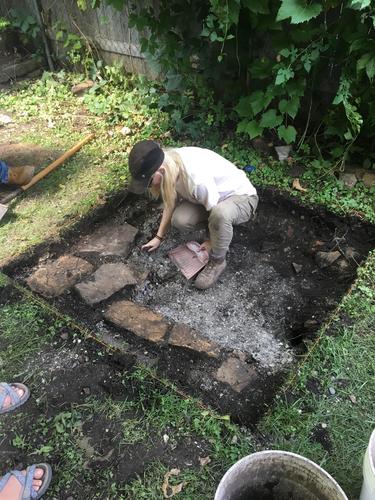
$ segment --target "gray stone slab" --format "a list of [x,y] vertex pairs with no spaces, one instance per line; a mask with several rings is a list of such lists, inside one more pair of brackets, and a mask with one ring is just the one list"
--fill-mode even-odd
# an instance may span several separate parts
[[234,357],[230,357],[224,361],[217,371],[215,377],[218,381],[229,384],[233,390],[239,393],[240,392],[251,383],[257,380],[258,376],[255,368],[249,365],[243,360]]
[[80,283],[74,286],[81,297],[87,304],[92,305],[100,302],[108,298],[128,285],[134,285],[138,283],[137,277],[130,266],[122,263],[110,263],[104,264],[93,274],[93,280]]
[[79,243],[77,247],[77,251],[83,253],[97,253],[103,256],[118,256],[125,257],[129,254],[130,247],[134,240],[138,232],[138,229],[131,225],[126,223],[122,224],[109,224],[102,226],[92,234],[83,238]]
[[39,61],[35,59],[20,60],[22,61],[15,60],[11,61],[6,65],[2,66],[0,74],[0,83],[4,83],[10,80],[13,80],[26,75],[31,72],[41,67],[41,65]]
[[72,255],[65,255],[54,261],[49,261],[38,268],[26,281],[31,289],[49,298],[58,296],[82,279],[83,276],[93,271],[93,267],[90,263],[83,259]]
[[345,172],[340,174],[339,179],[343,182],[345,186],[349,188],[353,188],[356,184],[357,182],[357,178],[355,174],[353,173],[352,173]]

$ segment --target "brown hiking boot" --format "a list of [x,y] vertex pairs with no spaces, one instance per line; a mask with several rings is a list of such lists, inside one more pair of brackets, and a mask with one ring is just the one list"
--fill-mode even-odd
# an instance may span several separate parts
[[35,167],[31,166],[24,166],[20,167],[9,167],[8,174],[8,184],[13,185],[17,185],[21,186],[27,184],[32,178],[34,174]]
[[203,290],[207,289],[213,286],[217,281],[219,277],[226,268],[226,260],[219,262],[214,261],[210,260],[203,270],[201,272],[196,279],[194,284],[197,289]]

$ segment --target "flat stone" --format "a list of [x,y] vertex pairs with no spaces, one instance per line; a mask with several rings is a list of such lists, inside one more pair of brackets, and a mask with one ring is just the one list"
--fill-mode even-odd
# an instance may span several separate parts
[[346,166],[345,169],[344,173],[350,174],[354,174],[355,175],[357,180],[362,180],[363,176],[366,171],[366,169],[362,167],[358,167],[352,166],[348,165],[350,166]]
[[261,252],[267,252],[271,251],[276,250],[280,247],[280,243],[276,242],[268,241],[264,241],[262,244],[261,248]]
[[141,306],[130,301],[123,300],[114,303],[109,306],[105,312],[104,315],[107,320],[120,327],[130,331],[136,335],[152,342],[159,342],[163,340],[167,331],[169,325],[160,314],[154,312],[145,306]]
[[93,267],[90,263],[83,259],[72,255],[65,255],[54,261],[48,261],[37,269],[26,281],[31,289],[47,297],[55,297],[60,295],[66,290],[82,279],[83,276],[93,271]]
[[83,253],[98,253],[103,256],[118,256],[125,257],[129,254],[130,247],[138,232],[138,229],[131,225],[126,223],[122,224],[109,224],[102,226],[92,234],[83,238],[78,245],[77,250]]
[[302,265],[294,262],[292,262],[292,266],[296,274],[298,274],[302,271],[303,267]]
[[73,85],[71,89],[72,93],[76,95],[77,96],[81,96],[85,94],[89,89],[93,87],[94,83],[92,80],[87,80],[87,81],[74,85]]
[[371,187],[375,185],[375,172],[367,172],[363,175],[362,180],[363,184],[367,187]]
[[217,371],[215,375],[216,380],[225,383],[229,384],[233,390],[239,393],[248,385],[252,382],[258,378],[256,370],[252,367],[242,360],[234,357],[230,357],[224,361]]
[[345,186],[349,188],[353,188],[356,185],[357,181],[357,176],[353,173],[346,173],[346,172],[340,174],[339,179],[343,182]]
[[0,79],[0,83],[4,83],[10,80],[14,80],[18,78],[26,75],[31,72],[36,70],[41,66],[40,62],[36,59],[30,59],[32,58],[18,61],[14,60],[10,64],[6,66],[2,66],[1,70]]
[[321,252],[321,251],[316,253],[315,258],[315,259],[317,263],[320,268],[324,268],[329,266],[333,264],[335,261],[341,257],[341,253],[339,251],[325,252]]
[[130,266],[122,263],[110,263],[106,264],[103,264],[93,275],[94,280],[80,283],[74,287],[81,297],[87,304],[92,305],[100,302],[108,298],[123,288],[128,285],[134,285],[138,283],[137,277]]
[[169,344],[180,347],[186,348],[200,353],[204,353],[211,357],[218,357],[220,351],[219,346],[215,343],[203,337],[196,331],[192,329],[188,326],[184,324],[177,324],[173,326],[173,328],[169,340]]
[[132,131],[129,127],[125,126],[123,127],[122,127],[119,131],[121,135],[126,136],[131,134],[132,132]]

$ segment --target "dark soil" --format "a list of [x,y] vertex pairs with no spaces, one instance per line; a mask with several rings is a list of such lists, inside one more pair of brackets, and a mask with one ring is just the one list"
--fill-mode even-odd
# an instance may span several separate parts
[[331,452],[333,447],[332,444],[328,430],[318,425],[313,430],[311,434],[310,440],[313,442],[319,443],[323,448],[325,450],[329,453]]
[[[104,207],[99,209],[56,242],[46,242],[31,253],[7,265],[3,271],[23,282],[40,260],[53,259],[65,253],[74,253],[76,244],[82,236],[89,234],[106,221],[127,222],[137,227],[140,231],[128,260],[139,268],[149,270],[149,277],[143,287],[127,287],[99,305],[91,307],[81,302],[73,292],[69,291],[53,301],[58,308],[81,321],[103,341],[117,347],[124,339],[129,345],[126,350],[142,362],[155,367],[185,390],[201,397],[207,402],[247,424],[255,422],[271,402],[275,392],[294,363],[297,355],[306,351],[305,342],[314,338],[319,327],[340,301],[355,277],[357,268],[375,243],[375,227],[356,218],[341,218],[319,207],[305,207],[298,201],[271,189],[262,189],[260,193],[260,203],[256,220],[236,228],[228,260],[228,269],[213,290],[199,292],[178,273],[167,257],[167,252],[181,242],[181,236],[173,232],[157,253],[150,255],[140,251],[139,247],[156,233],[161,207],[130,195],[120,194]],[[166,346],[157,347],[104,323],[102,313],[108,304],[120,298],[133,300],[156,310],[172,321],[185,323],[220,345],[224,353],[242,353],[257,369],[258,377],[254,384],[238,394],[227,385],[215,380],[212,375],[222,362],[183,349]],[[331,265],[324,268],[317,266],[316,252],[340,251],[341,257]],[[92,254],[83,256],[97,267],[102,263],[122,260],[111,257],[104,258]],[[204,239],[204,233],[189,235],[189,239]]]
[[[112,481],[120,487],[142,474],[149,465],[158,461],[169,468],[178,467],[184,468],[199,467],[199,457],[207,456],[210,445],[193,434],[176,440],[175,447],[163,441],[160,429],[151,428],[149,433],[143,441],[132,444],[122,442],[122,426],[128,419],[144,417],[142,413],[128,413],[123,417],[117,419],[106,414],[85,409],[85,405],[89,405],[93,398],[101,402],[109,397],[113,401],[138,403],[144,399],[144,388],[139,380],[131,377],[136,359],[131,355],[106,354],[95,341],[89,339],[77,342],[70,336],[66,342],[61,339],[62,330],[56,334],[54,341],[43,349],[33,360],[25,361],[24,372],[32,374],[27,383],[31,390],[31,399],[16,411],[2,415],[0,439],[0,477],[11,469],[22,469],[31,463],[45,462],[45,455],[34,452],[47,445],[54,449],[48,454],[48,461],[53,468],[55,478],[52,487],[58,488],[58,498],[66,499],[71,497],[75,499],[90,498],[103,489],[106,471],[110,471]],[[64,433],[70,436],[69,440],[76,438],[79,447],[85,451],[86,459],[80,472],[81,479],[75,481],[63,490],[56,486],[56,478],[68,473],[64,468],[71,458],[67,456]],[[68,420],[76,412],[79,417],[77,430],[72,432],[69,426],[60,431],[63,441],[57,442],[53,432],[57,420],[64,414]],[[21,298],[20,294],[11,287],[1,289],[0,305],[8,304]],[[150,395],[153,391],[164,392],[166,388],[155,380],[149,382]],[[25,445],[23,450],[15,444],[17,436],[23,436]],[[164,429],[172,439],[177,429]],[[144,413],[148,411],[147,404],[153,404],[151,398],[143,404]],[[38,372],[33,374],[33,366],[38,366]],[[47,318],[43,329],[49,325]],[[49,498],[57,498],[49,492]]]

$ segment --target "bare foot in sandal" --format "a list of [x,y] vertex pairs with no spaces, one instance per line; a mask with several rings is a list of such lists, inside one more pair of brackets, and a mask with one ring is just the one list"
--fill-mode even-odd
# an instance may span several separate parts
[[52,474],[50,466],[46,464],[39,464],[28,467],[25,471],[12,471],[0,479],[0,500],[17,500],[21,498],[30,499],[38,499],[46,492],[51,480]]
[[5,383],[0,383],[0,414],[9,412],[25,403],[30,396],[30,392],[26,386],[22,384],[18,383],[13,383],[9,384]]

